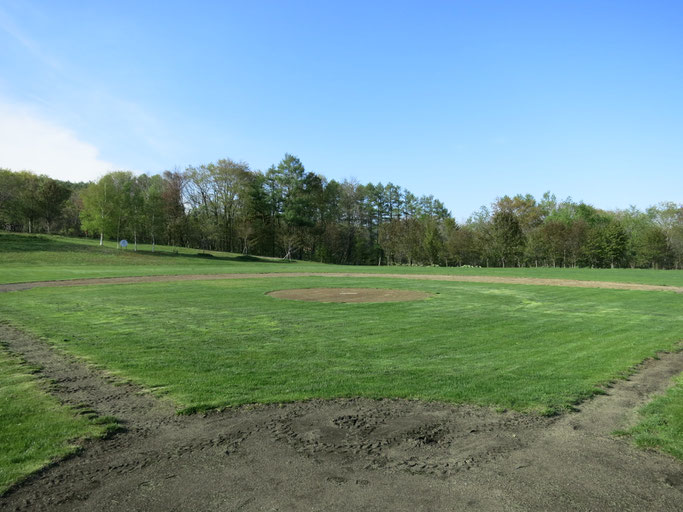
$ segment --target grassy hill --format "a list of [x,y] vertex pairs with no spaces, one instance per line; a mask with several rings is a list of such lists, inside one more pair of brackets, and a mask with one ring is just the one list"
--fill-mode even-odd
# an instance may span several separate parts
[[286,272],[349,272],[502,276],[623,282],[675,286],[683,286],[683,270],[619,269],[559,268],[507,268],[396,266],[368,266],[332,265],[313,262],[294,261],[167,246],[156,246],[153,253],[151,245],[139,244],[137,253],[130,245],[126,250],[117,248],[116,242],[107,241],[101,248],[98,240],[45,235],[31,235],[0,232],[0,284],[48,280],[58,280],[97,277],[191,274]]

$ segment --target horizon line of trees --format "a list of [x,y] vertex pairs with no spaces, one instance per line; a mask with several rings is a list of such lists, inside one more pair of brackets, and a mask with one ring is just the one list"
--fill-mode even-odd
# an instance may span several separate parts
[[65,182],[29,172],[0,169],[0,229],[17,232],[61,234],[113,240],[129,239],[136,250],[138,242],[186,247],[343,264],[514,266],[670,268],[683,269],[683,205],[665,201],[642,212],[634,207],[625,210],[607,211],[571,199],[559,200],[548,192],[538,201],[531,195],[501,196],[489,207],[482,207],[465,222],[458,224],[442,202],[430,195],[419,197],[395,184],[360,184],[352,180],[336,181],[306,170],[298,158],[287,153],[281,161],[264,172],[250,169],[247,163],[224,159],[213,163],[150,175],[135,175],[126,171],[113,171],[90,183]]

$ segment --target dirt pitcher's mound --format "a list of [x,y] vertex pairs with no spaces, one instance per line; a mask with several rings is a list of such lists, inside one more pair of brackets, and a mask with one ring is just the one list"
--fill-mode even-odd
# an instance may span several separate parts
[[420,300],[430,297],[429,293],[417,291],[389,289],[361,288],[307,288],[305,289],[290,289],[271,291],[266,294],[274,297],[284,299],[317,302],[332,302],[351,303],[372,302],[376,303],[383,302],[396,302]]

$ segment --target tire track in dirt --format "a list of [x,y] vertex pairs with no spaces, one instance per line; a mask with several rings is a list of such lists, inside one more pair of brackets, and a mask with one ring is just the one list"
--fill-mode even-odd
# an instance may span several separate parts
[[206,280],[307,277],[358,278],[377,278],[464,282],[531,285],[613,289],[620,290],[665,291],[683,293],[683,287],[600,281],[589,281],[562,279],[549,279],[518,277],[446,275],[405,274],[383,273],[329,273],[307,272],[284,272],[282,273],[243,273],[166,275],[93,278],[53,281],[42,281],[22,283],[0,284],[0,292],[20,291],[34,288],[76,286],[111,284],[128,284],[154,282],[168,282]]
[[582,404],[581,411],[550,419],[510,412],[498,413],[486,408],[402,400],[345,399],[245,407],[201,415],[177,416],[170,401],[157,398],[135,386],[120,382],[32,337],[0,323],[0,340],[9,351],[42,368],[40,377],[53,382],[49,391],[65,404],[85,404],[101,415],[115,415],[126,430],[104,440],[87,441],[80,453],[42,470],[0,497],[1,510],[353,510],[605,510],[679,510],[683,499],[683,464],[668,456],[636,449],[626,442],[609,434],[633,420],[634,409],[670,385],[670,378],[683,370],[683,352],[662,355],[661,359],[645,361],[630,379],[618,382],[603,395]]

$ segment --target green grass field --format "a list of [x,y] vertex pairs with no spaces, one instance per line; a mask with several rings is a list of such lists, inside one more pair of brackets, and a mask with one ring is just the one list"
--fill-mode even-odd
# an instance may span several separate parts
[[638,445],[647,448],[658,448],[678,458],[683,460],[683,373],[676,380],[675,384],[668,390],[666,394],[653,400],[639,411],[642,418],[642,422],[628,432]]
[[[627,374],[633,366],[659,351],[680,349],[683,336],[683,293],[408,280],[375,278],[287,277],[280,278],[174,282],[36,289],[0,294],[0,319],[45,338],[62,349],[169,398],[184,412],[250,403],[291,401],[317,397],[398,397],[475,404],[542,414],[559,413],[599,391],[599,386]],[[461,269],[337,266],[240,257],[217,253],[211,258],[199,258],[195,251],[161,248],[154,254],[97,247],[96,242],[61,238],[0,234],[0,283],[84,277],[196,273],[318,271],[494,274],[683,285],[683,271],[558,269]],[[397,288],[430,292],[431,298],[415,302],[358,304],[316,303],[282,300],[265,295],[273,289],[320,287]],[[680,410],[683,399],[681,385],[646,411],[647,439],[638,443],[660,446],[680,456],[683,439]],[[74,430],[52,442],[52,452],[33,457],[28,465],[16,466],[12,457],[0,460],[10,475],[18,475],[68,451],[67,439],[93,434],[82,420],[64,417]],[[21,424],[17,438],[28,445],[44,435],[16,416],[33,407],[34,395],[13,394],[13,407],[0,415],[0,431]],[[28,379],[20,366],[8,364],[3,379]],[[45,396],[32,384],[36,396]]]
[[[402,281],[387,283],[383,279],[284,278],[276,280],[255,279],[37,289],[0,295],[0,309],[17,326],[53,340],[57,345],[149,388],[163,390],[183,409],[209,408],[256,402],[272,402],[345,396],[400,397],[475,403],[522,410],[560,410],[592,394],[595,386],[615,378],[656,351],[672,349],[679,339],[683,316],[683,297],[679,294],[531,286]],[[281,300],[264,295],[272,289],[316,287],[320,286],[385,287],[422,290],[435,294],[428,300],[403,303],[331,304]]]
[[81,438],[103,436],[111,426],[97,421],[90,417],[77,414],[73,411],[59,404],[54,398],[42,391],[29,368],[0,348],[0,448],[0,495],[12,484],[51,462],[75,451],[78,446],[73,442]]

